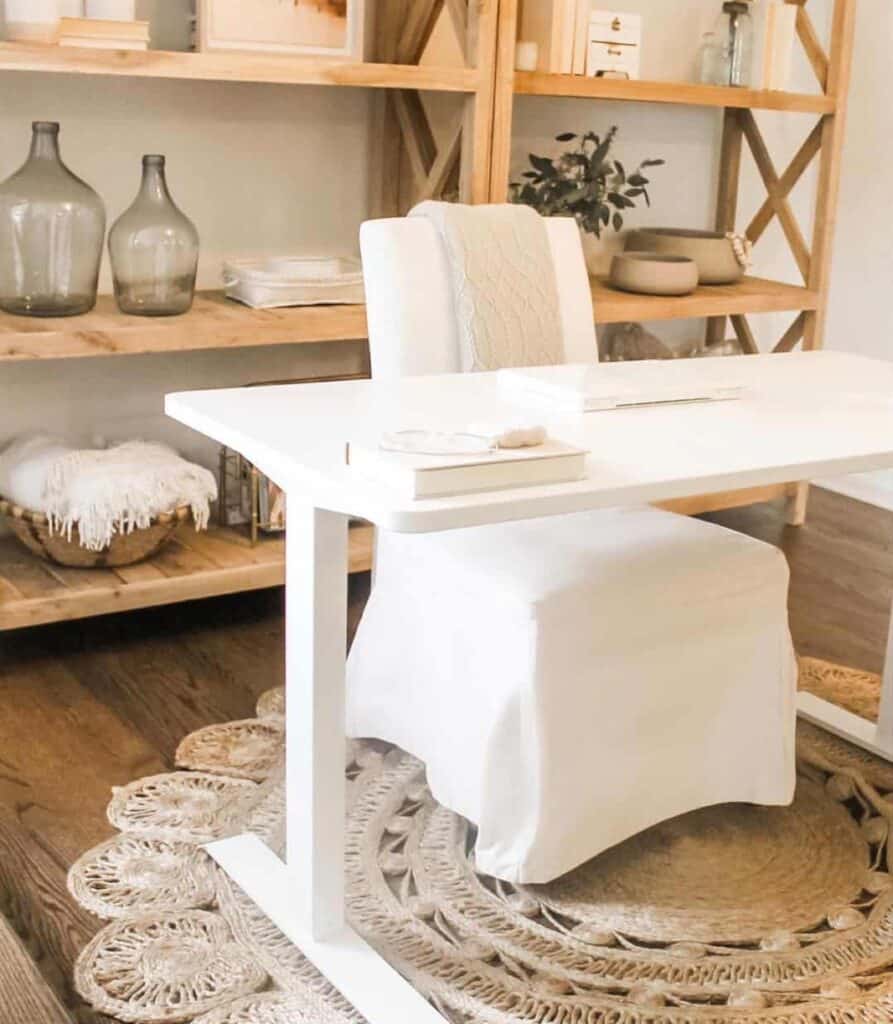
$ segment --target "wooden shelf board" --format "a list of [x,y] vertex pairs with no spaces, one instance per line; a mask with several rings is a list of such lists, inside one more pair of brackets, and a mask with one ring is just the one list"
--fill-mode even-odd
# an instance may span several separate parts
[[[365,306],[319,306],[256,311],[224,298],[221,292],[199,293],[192,311],[181,317],[145,318],[120,315],[110,297],[101,297],[95,310],[81,317],[50,319],[18,317],[0,313],[0,362],[91,357],[341,341],[367,338]],[[805,288],[757,278],[746,278],[737,285],[702,287],[689,296],[679,298],[636,295],[613,289],[603,277],[591,281],[596,323],[680,319],[751,313],[797,311],[817,308],[817,294]]]
[[[264,538],[253,548],[243,532],[217,527],[198,535],[191,524],[184,524],[170,543],[153,560],[117,569],[68,569],[48,563],[30,553],[12,537],[0,538],[0,631],[88,617],[283,585],[285,576],[285,542],[283,537]],[[350,528],[350,573],[369,571],[372,563],[373,528],[365,524]]]
[[363,305],[311,306],[269,310],[255,310],[228,299],[220,292],[198,293],[191,312],[177,317],[152,318],[128,316],[119,312],[112,297],[101,296],[94,310],[84,316],[46,319],[14,316],[0,312],[0,361],[71,358],[292,344],[364,339],[367,335],[365,309]]
[[593,78],[581,75],[563,75],[538,72],[515,72],[515,93],[525,95],[575,97],[595,99],[730,108],[760,109],[817,114],[829,114],[834,112],[836,106],[834,97],[821,94],[805,94],[704,85],[689,83]]
[[476,92],[484,78],[476,69],[358,62],[341,62],[317,58],[295,58],[284,55],[218,52],[200,53],[153,50],[136,52],[0,42],[0,70],[36,71],[40,72],[195,80],[406,89],[468,93]]
[[724,286],[702,286],[689,296],[679,297],[661,297],[631,294],[615,289],[603,278],[592,278],[592,294],[596,323],[605,324],[632,321],[650,321],[709,317],[741,314],[811,310],[818,307],[818,294],[810,289],[747,276],[739,284]]

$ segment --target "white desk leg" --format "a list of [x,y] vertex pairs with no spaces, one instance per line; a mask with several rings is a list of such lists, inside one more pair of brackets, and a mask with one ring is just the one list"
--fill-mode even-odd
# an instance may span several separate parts
[[344,685],[347,594],[347,518],[289,501],[287,513],[286,622],[287,806],[287,866],[256,837],[244,836],[212,844],[207,849],[224,870],[371,1024],[443,1024],[443,1018],[384,960],[344,923],[345,734]]
[[288,508],[286,587],[287,629],[286,643],[287,717],[287,863],[296,888],[296,897],[313,939],[323,939],[344,926],[345,714],[345,652],[347,625],[347,518],[293,503]]
[[883,758],[893,761],[893,620],[891,620],[884,671],[882,678],[881,700],[879,718],[877,725],[809,693],[800,693],[798,697],[798,710],[801,717]]

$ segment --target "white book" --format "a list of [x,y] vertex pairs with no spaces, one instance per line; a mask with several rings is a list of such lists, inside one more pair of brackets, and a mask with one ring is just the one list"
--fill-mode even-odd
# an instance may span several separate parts
[[520,449],[496,449],[491,452],[471,455],[431,455],[388,451],[360,442],[349,442],[347,450],[347,461],[352,470],[366,478],[392,488],[411,500],[437,498],[481,492],[572,482],[585,478],[586,450],[556,441],[548,441],[541,446]]
[[577,0],[560,0],[561,8],[561,29],[559,62],[557,66],[553,68],[553,72],[563,74],[571,74],[573,70],[574,44],[575,45]]
[[528,398],[535,404],[566,412],[587,413],[639,406],[702,401],[734,400],[743,396],[744,389],[724,368],[711,366],[709,360],[653,360],[636,362],[605,364],[572,364],[500,371],[500,385],[515,397]]
[[589,36],[589,24],[593,0],[576,0],[576,14],[574,36],[572,73],[576,75],[584,75],[586,71],[586,66]]

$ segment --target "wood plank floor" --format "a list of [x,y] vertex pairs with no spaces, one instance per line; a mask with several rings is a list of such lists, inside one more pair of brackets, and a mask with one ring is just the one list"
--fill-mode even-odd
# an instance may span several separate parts
[[[282,592],[274,590],[0,635],[0,917],[0,1024],[107,1024],[78,1000],[70,983],[73,960],[98,925],[70,901],[65,888],[65,872],[79,854],[111,833],[104,816],[111,786],[169,767],[182,735],[208,723],[250,716],[259,693],[283,681]],[[711,519],[783,546],[792,562],[791,615],[795,640],[801,652],[878,672],[882,661],[893,585],[893,515],[825,492],[814,492],[808,524],[800,530],[785,528],[780,507],[761,506],[710,515]],[[351,628],[355,628],[368,592],[368,574],[351,581]]]

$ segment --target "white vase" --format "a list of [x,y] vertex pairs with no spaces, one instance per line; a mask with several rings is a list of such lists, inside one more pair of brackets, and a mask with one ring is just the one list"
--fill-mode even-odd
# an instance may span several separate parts
[[609,273],[614,256],[623,250],[624,242],[623,238],[614,232],[605,232],[601,239],[588,232],[581,231],[584,254],[588,271],[591,276],[601,276]]
[[135,21],[136,0],[86,0],[86,14],[88,18],[124,21]]
[[55,41],[60,13],[59,0],[5,0],[5,9],[6,35],[8,39],[17,41],[50,43]]

